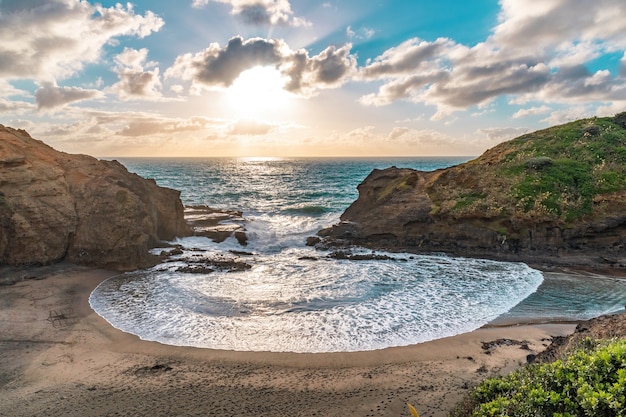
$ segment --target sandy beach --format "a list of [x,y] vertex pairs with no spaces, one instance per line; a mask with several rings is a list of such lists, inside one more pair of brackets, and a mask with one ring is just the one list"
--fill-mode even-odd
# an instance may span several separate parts
[[[246,353],[170,346],[141,340],[114,328],[89,308],[88,295],[103,280],[115,274],[111,271],[66,265],[50,272],[0,288],[0,416],[328,416],[408,416],[407,402],[413,403],[422,417],[446,415],[471,387],[490,375],[506,373],[526,363],[527,355],[540,352],[548,346],[552,337],[574,332],[575,324],[541,324],[482,328],[470,333],[416,345],[366,352],[324,354]],[[500,344],[484,349],[482,344],[508,338],[519,343]]]

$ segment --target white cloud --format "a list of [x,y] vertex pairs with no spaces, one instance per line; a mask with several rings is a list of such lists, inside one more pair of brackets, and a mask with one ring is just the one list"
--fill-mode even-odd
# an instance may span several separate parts
[[583,65],[609,52],[620,52],[626,50],[626,18],[626,4],[621,0],[601,0],[591,3],[581,0],[501,0],[502,10],[499,23],[487,40],[470,48],[448,39],[440,39],[430,42],[415,38],[404,42],[369,61],[359,72],[360,79],[370,81],[383,81],[377,92],[364,95],[360,100],[361,104],[382,106],[402,99],[436,106],[435,120],[446,117],[457,110],[464,110],[474,105],[483,106],[502,96],[507,96],[511,102],[543,101],[553,103],[613,102],[626,96],[626,57],[621,64],[621,75],[617,76],[605,70],[592,73]]
[[95,98],[102,97],[102,93],[97,90],[89,90],[76,87],[60,87],[53,83],[43,83],[41,87],[35,91],[35,97],[38,109],[51,109],[63,106],[70,103]]
[[273,25],[296,26],[311,26],[310,22],[303,18],[294,16],[289,0],[193,0],[192,6],[200,8],[207,5],[210,1],[220,3],[228,4],[232,7],[231,14],[242,19],[246,23],[256,25]]
[[[159,73],[159,69],[156,62],[146,62],[148,53],[148,50],[144,48],[137,50],[130,48],[125,48],[123,52],[115,57],[116,66],[114,69],[117,74],[120,81],[111,86],[110,90],[114,92],[122,99],[143,98],[158,98],[162,97],[161,91],[162,87]],[[151,71],[145,68],[153,68]]]
[[375,35],[376,31],[371,28],[365,27],[354,29],[349,25],[346,29],[346,36],[350,39],[354,39],[358,40],[369,39]]
[[338,87],[349,79],[356,69],[356,58],[350,54],[351,45],[345,45],[339,48],[331,46],[311,58],[306,50],[292,51],[283,40],[255,38],[246,40],[240,37],[233,37],[223,49],[218,43],[213,43],[201,53],[180,55],[172,66],[166,72],[165,76],[192,81],[191,91],[204,87],[211,89],[222,89],[228,87],[246,70],[259,66],[269,66],[275,68],[289,79],[284,88],[288,91],[305,96],[313,95],[319,89]]
[[542,106],[527,108],[529,109],[521,109],[511,116],[515,119],[522,118],[530,116],[539,115],[548,113],[551,109],[549,106],[543,105]]
[[85,64],[99,61],[103,46],[120,36],[131,36],[144,37],[160,29],[163,24],[163,20],[148,10],[144,15],[136,15],[130,3],[107,8],[84,1],[74,0],[3,0],[0,4],[0,76],[9,79],[31,79],[50,81],[67,78],[83,69]]

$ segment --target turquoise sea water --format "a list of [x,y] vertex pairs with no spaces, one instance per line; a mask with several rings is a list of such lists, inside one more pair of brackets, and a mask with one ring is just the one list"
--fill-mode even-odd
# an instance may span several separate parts
[[[95,310],[116,327],[146,339],[170,344],[247,351],[323,352],[368,350],[413,344],[473,330],[499,317],[508,320],[565,320],[585,318],[621,309],[626,298],[626,280],[589,281],[574,277],[543,274],[523,264],[448,257],[444,255],[389,254],[390,260],[354,261],[327,258],[327,253],[305,246],[306,237],[338,221],[340,215],[358,195],[356,187],[373,169],[393,166],[432,170],[457,164],[469,158],[343,159],[291,159],[245,158],[238,159],[120,159],[130,171],[149,178],[155,178],[160,185],[179,189],[184,205],[202,205],[243,211],[249,242],[245,250],[250,256],[235,254],[243,248],[232,238],[220,244],[198,237],[180,239],[184,254],[152,269],[125,274],[106,281],[93,292],[90,301]],[[175,271],[193,261],[216,258],[249,262],[253,267],[246,271],[231,273],[190,274]]]

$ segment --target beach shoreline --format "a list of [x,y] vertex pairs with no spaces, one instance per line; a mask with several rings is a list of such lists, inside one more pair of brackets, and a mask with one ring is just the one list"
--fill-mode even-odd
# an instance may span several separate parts
[[[472,332],[410,346],[360,352],[317,353],[238,352],[173,346],[147,341],[116,329],[89,307],[89,296],[97,284],[118,273],[113,271],[65,265],[44,274],[0,288],[0,328],[0,388],[3,392],[0,416],[58,415],[69,416],[123,415],[308,416],[396,416],[409,415],[405,402],[414,404],[423,416],[445,416],[470,388],[488,376],[507,373],[525,364],[529,355],[535,355],[549,346],[551,338],[571,334],[575,329],[576,323],[489,325]],[[483,344],[507,339],[513,343],[494,343],[486,350]]]

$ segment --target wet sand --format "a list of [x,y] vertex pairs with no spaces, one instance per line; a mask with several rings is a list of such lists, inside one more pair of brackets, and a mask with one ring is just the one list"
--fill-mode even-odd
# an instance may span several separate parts
[[[413,403],[422,417],[446,415],[470,388],[488,376],[507,373],[525,364],[527,355],[539,353],[549,345],[551,337],[567,335],[574,331],[575,324],[542,324],[487,327],[465,334],[416,345],[366,352],[317,354],[237,352],[171,346],[141,340],[114,328],[89,308],[88,296],[95,287],[115,272],[67,265],[41,279],[28,279],[0,289],[0,416],[343,416],[410,416],[405,403]],[[520,343],[498,344],[485,351],[482,344],[507,338]]]

